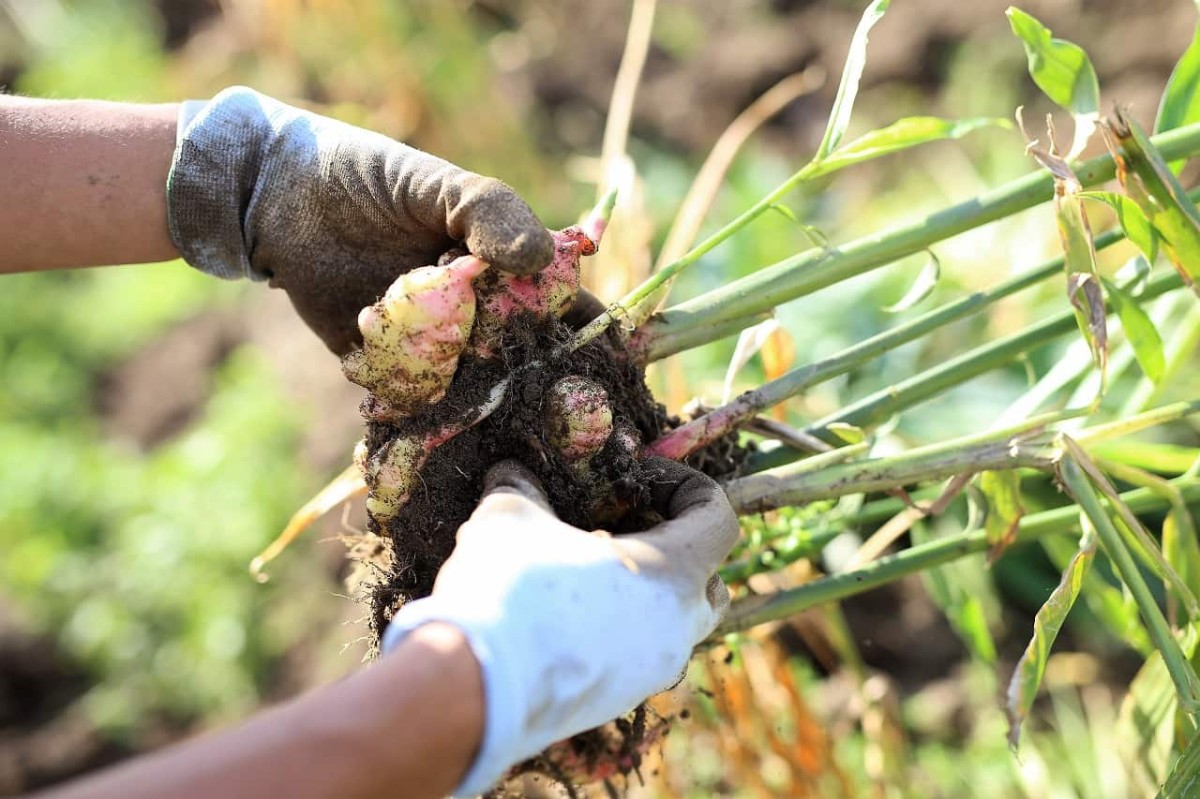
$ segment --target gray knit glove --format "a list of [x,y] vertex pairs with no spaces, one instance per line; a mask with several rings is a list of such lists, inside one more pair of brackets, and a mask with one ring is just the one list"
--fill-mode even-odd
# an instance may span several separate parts
[[178,143],[166,189],[171,237],[188,263],[216,277],[262,279],[287,292],[298,313],[334,353],[345,354],[362,342],[355,322],[359,311],[379,298],[396,276],[417,267],[436,263],[439,255],[457,244],[502,270],[530,275],[548,264],[553,254],[553,239],[525,202],[505,183],[469,172],[379,134],[295,108],[244,87],[232,87],[203,103],[185,103],[181,109]]

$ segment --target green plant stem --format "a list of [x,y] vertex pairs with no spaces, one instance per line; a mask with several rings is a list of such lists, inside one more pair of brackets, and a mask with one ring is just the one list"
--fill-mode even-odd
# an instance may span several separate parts
[[1064,458],[1060,465],[1060,474],[1065,485],[1095,527],[1103,548],[1135,600],[1151,638],[1161,655],[1178,693],[1181,706],[1192,715],[1200,711],[1200,680],[1184,655],[1163,614],[1114,523],[1104,509],[1097,493],[1080,466],[1072,458]]
[[740,514],[752,514],[790,505],[854,494],[892,489],[918,482],[936,481],[960,474],[996,469],[1027,468],[1048,468],[1055,462],[1058,450],[1048,449],[1031,434],[1024,436],[1006,431],[978,436],[966,437],[914,449],[895,456],[862,460],[815,469],[809,467],[809,461],[832,454],[827,453],[784,467],[732,480],[724,485],[725,492],[735,511]]
[[708,343],[739,333],[743,330],[771,318],[772,314],[767,312],[745,317],[739,317],[724,321],[709,327],[695,327],[680,331],[678,335],[670,330],[652,338],[639,336],[640,331],[636,331],[630,339],[628,348],[634,360],[643,364],[654,362],[673,354],[690,350]]
[[1200,618],[1200,603],[1191,589],[1168,561],[1163,552],[1137,517],[1121,503],[1115,486],[1076,441],[1065,435],[1061,439],[1066,451],[1076,465],[1084,471],[1094,488],[1099,490],[1115,513],[1114,525],[1123,538],[1129,550],[1149,569],[1164,581],[1182,602],[1189,618]]
[[[969,351],[934,368],[874,393],[805,428],[805,432],[819,436],[829,424],[844,423],[862,426],[876,423],[895,413],[941,393],[987,371],[1009,363],[1012,359],[1076,328],[1074,310],[1066,310],[1020,332]],[[1145,301],[1181,286],[1183,282],[1176,273],[1165,273],[1148,283],[1138,301]]]
[[[1136,432],[1200,412],[1200,401],[1173,403],[1149,410],[1128,419],[1086,427],[1074,433],[1073,438],[1080,445],[1102,444],[1117,436]],[[1183,499],[1170,480],[1145,473],[1138,469],[1132,469],[1121,463],[1104,461],[1103,467],[1118,479],[1143,487],[1165,499],[1177,510],[1183,511]],[[904,501],[893,496],[865,503],[852,520],[858,524],[873,524],[893,517],[908,505]],[[852,447],[815,455],[774,470],[770,474],[787,475],[790,480],[809,471],[818,471],[837,461],[822,461],[833,452],[844,452]],[[1014,433],[1028,427],[1027,421],[1021,425],[990,433],[981,433],[970,439],[958,439],[958,445]],[[936,487],[925,487],[909,493],[913,501],[933,500],[940,492]],[[765,474],[761,473],[742,477],[742,481]],[[1046,414],[1044,419],[1051,419],[1055,414]]]
[[[791,616],[818,605],[856,595],[909,575],[970,555],[986,551],[990,547],[985,529],[974,529],[908,548],[846,572],[821,578],[795,588],[736,601],[726,618],[705,644],[718,644],[725,635]],[[1079,506],[1070,505],[1026,516],[1019,521],[1017,542],[1034,540],[1047,534],[1079,531]],[[1145,489],[1135,489],[1121,495],[1122,500],[1138,514],[1169,508],[1170,502],[1158,493]],[[1171,482],[1189,505],[1200,502],[1200,479],[1177,479]]]
[[[572,349],[577,349],[598,337],[614,321],[634,315],[642,303],[656,296],[659,289],[664,287],[686,268],[696,262],[706,254],[768,210],[797,186],[814,175],[819,164],[811,161],[748,209],[678,259],[668,264],[607,309],[605,313],[577,332],[572,340]],[[771,305],[747,314],[729,314],[723,317],[722,321],[770,311]]]
[[1136,415],[1082,429],[1072,436],[1079,445],[1093,445],[1169,422],[1185,418],[1200,411],[1200,400],[1178,402],[1145,411]]
[[[953,322],[982,310],[991,304],[1062,272],[1064,260],[1060,257],[1049,261],[1030,271],[983,291],[976,292],[867,339],[826,358],[791,370],[778,378],[742,394],[729,403],[668,433],[656,442],[661,447],[671,447],[667,442],[672,439],[688,440],[688,449],[679,458],[726,434],[757,414],[814,386],[850,371],[860,364]],[[672,354],[670,347],[663,349],[662,344],[687,343],[688,335],[671,334],[665,342],[657,340],[650,342],[650,353]],[[1108,246],[1125,238],[1119,230],[1110,230],[1097,237],[1097,248]]]
[[[976,313],[1002,299],[1062,273],[1064,258],[1058,256],[1027,272],[982,291],[978,291],[930,311],[910,321],[878,334],[825,359],[793,370],[759,389],[779,398],[768,404],[775,404],[814,384],[841,374],[865,360],[891,350],[954,321]],[[687,342],[687,349],[705,342],[701,339],[716,340],[720,329],[709,326],[696,331],[689,329],[664,331],[655,336],[645,336],[648,362],[682,351],[676,342]],[[1098,251],[1126,238],[1121,230],[1114,228],[1095,237]],[[635,341],[644,334],[640,331],[635,336]]]
[[[1029,351],[1077,328],[1073,310],[1066,310],[1017,333],[971,350],[910,378],[875,392],[804,428],[804,432],[832,443],[837,439],[825,429],[831,424],[840,423],[864,426],[876,423],[992,369],[1005,365],[1021,354]],[[788,462],[802,455],[798,450],[782,446],[751,459],[748,468],[756,471]],[[1183,281],[1176,273],[1163,273],[1151,280],[1137,300],[1143,302],[1181,286]]]
[[[668,331],[678,334],[688,328],[713,325],[724,320],[756,314],[851,277],[862,274],[925,249],[939,241],[1030,208],[1053,197],[1053,178],[1046,170],[1038,170],[967,201],[890,230],[871,234],[834,248],[814,248],[773,264],[706,294],[668,308],[653,317],[646,325],[649,337]],[[584,343],[597,335],[635,301],[691,264],[750,220],[742,218],[753,211],[755,217],[781,196],[774,192],[705,243],[634,290],[607,314],[579,334]],[[1174,160],[1200,152],[1200,122],[1153,137],[1153,141],[1166,158]],[[1082,184],[1088,187],[1112,178],[1115,171],[1111,157],[1106,155],[1084,162],[1076,172]]]

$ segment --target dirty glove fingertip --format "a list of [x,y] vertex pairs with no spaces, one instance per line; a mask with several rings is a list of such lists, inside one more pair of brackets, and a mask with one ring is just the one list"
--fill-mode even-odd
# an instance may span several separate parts
[[466,192],[464,229],[466,243],[471,252],[503,271],[525,275],[536,273],[549,264],[554,255],[554,242],[551,234],[530,208],[510,186],[496,179],[473,176]]

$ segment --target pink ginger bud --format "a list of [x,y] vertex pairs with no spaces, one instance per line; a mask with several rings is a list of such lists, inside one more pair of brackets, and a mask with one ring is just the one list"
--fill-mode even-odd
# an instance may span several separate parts
[[613,417],[606,390],[593,381],[577,376],[568,376],[556,382],[548,391],[545,419],[546,439],[570,462],[582,462],[588,460],[603,448],[613,430]]
[[368,389],[398,415],[410,415],[443,398],[457,368],[459,357],[469,338],[476,313],[476,298],[470,282],[487,268],[486,263],[472,256],[464,256],[445,266],[420,267],[397,278],[380,301],[361,310],[358,322],[364,341],[362,349],[349,353],[342,361],[343,371],[349,380]]
[[471,341],[474,351],[482,357],[489,357],[495,353],[505,328],[519,315],[528,314],[536,318],[562,317],[574,303],[580,286],[580,262],[582,233],[577,233],[578,228],[553,233],[555,244],[555,255],[550,264],[535,274],[522,276],[493,270],[482,277],[475,288],[479,299],[476,321]]
[[605,232],[614,209],[617,196],[617,189],[611,189],[600,200],[580,226],[581,232],[590,242],[591,252],[584,252],[585,256],[592,254],[597,250]]
[[481,357],[490,357],[496,353],[504,329],[521,314],[528,314],[536,318],[561,317],[573,306],[580,287],[580,257],[596,253],[614,206],[616,193],[611,190],[598,204],[583,223],[554,232],[555,254],[552,262],[538,273],[523,276],[494,271],[485,275],[477,282],[478,312],[471,343],[474,352]]

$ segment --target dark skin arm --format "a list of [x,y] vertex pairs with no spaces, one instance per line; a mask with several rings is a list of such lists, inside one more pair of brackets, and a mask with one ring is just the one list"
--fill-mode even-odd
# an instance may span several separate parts
[[[176,139],[178,104],[147,105],[86,100],[59,101],[0,95],[0,174],[6,175],[6,202],[0,206],[0,274],[107,265],[163,262],[181,257],[169,235],[167,223],[166,185]],[[584,289],[564,321],[573,327],[581,327],[604,311],[604,305]],[[379,294],[386,288],[386,282],[377,287]]]
[[214,799],[258,799],[275,796],[296,799],[422,799],[445,796],[458,784],[478,749],[483,727],[483,689],[479,666],[463,635],[453,626],[433,622],[416,630],[380,662],[349,677],[259,715],[239,727],[196,739],[49,793],[38,795],[38,799]]
[[141,105],[97,101],[52,101],[0,95],[0,174],[5,175],[5,202],[0,204],[0,274],[100,265],[158,262],[180,257],[168,234],[165,187],[175,143],[177,104]]

